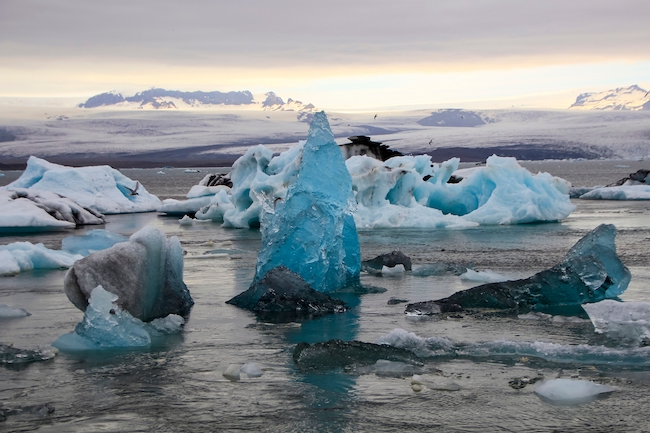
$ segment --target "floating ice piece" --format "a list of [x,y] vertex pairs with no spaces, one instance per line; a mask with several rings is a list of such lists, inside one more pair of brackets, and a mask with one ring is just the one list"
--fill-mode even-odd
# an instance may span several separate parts
[[210,204],[212,198],[209,196],[203,196],[201,197],[194,198],[187,200],[165,199],[157,209],[158,212],[171,216],[176,215],[187,215],[185,214],[193,215],[201,208]]
[[53,358],[59,352],[55,347],[43,347],[36,350],[23,349],[19,349],[12,346],[0,343],[0,364],[11,365],[18,364],[22,364],[40,361],[46,361]]
[[189,226],[193,224],[193,218],[189,217],[188,215],[184,215],[183,218],[179,219],[179,225],[182,226]]
[[344,367],[350,365],[372,365],[381,360],[401,362],[410,364],[421,365],[416,354],[407,349],[394,347],[383,344],[377,344],[355,341],[330,340],[326,342],[316,343],[311,345],[307,343],[299,343],[294,350],[293,357],[294,363],[302,368],[321,369]]
[[621,340],[628,343],[645,344],[650,341],[650,303],[646,302],[619,302],[611,300],[605,300],[597,303],[587,304],[583,305],[583,308],[587,313],[594,326],[596,333],[604,334],[611,338]]
[[77,261],[83,257],[77,254],[71,254],[64,251],[52,250],[47,248],[41,243],[35,245],[25,241],[0,246],[0,276],[13,275],[25,271],[36,269],[63,269],[71,267]]
[[20,308],[14,308],[10,307],[5,304],[0,304],[0,319],[9,318],[13,318],[26,317],[32,315],[24,309]]
[[579,199],[598,200],[650,200],[650,185],[635,185],[631,186],[620,186],[596,188],[580,196]]
[[239,364],[230,364],[227,368],[222,374],[225,378],[231,381],[239,381],[240,379],[241,365]]
[[549,343],[537,341],[521,341],[501,340],[481,342],[457,342],[444,337],[421,337],[411,332],[398,328],[379,338],[376,342],[382,347],[391,346],[395,348],[405,349],[413,353],[418,358],[464,358],[468,359],[497,357],[501,359],[508,357],[515,359],[519,359],[523,357],[533,357],[560,364],[614,365],[621,366],[650,367],[650,347],[616,348],[583,344],[578,345]]
[[178,316],[155,320],[150,323],[145,323],[134,317],[117,304],[118,296],[105,290],[100,284],[91,291],[88,305],[85,311],[83,320],[76,327],[74,333],[66,334],[58,338],[52,345],[62,351],[71,352],[126,348],[148,348],[151,344],[152,338],[161,334],[177,333],[181,331],[184,321],[182,317]]
[[50,191],[73,200],[82,206],[104,214],[112,214],[155,211],[160,207],[161,203],[157,197],[147,192],[145,188],[138,182],[130,179],[109,166],[94,166],[75,168],[51,163],[42,159],[30,156],[27,163],[27,167],[23,174],[15,181],[3,188],[8,189],[25,188],[29,190]]
[[406,270],[403,264],[398,264],[393,267],[383,266],[381,270],[381,274],[387,276],[403,276],[406,271]]
[[230,200],[230,197],[225,190],[220,190],[218,193],[211,197],[209,204],[202,207],[196,212],[196,218],[200,220],[210,220],[218,222],[223,221],[225,213],[235,208],[234,207]]
[[496,282],[500,282],[507,281],[508,278],[502,275],[490,270],[480,271],[476,271],[471,269],[467,269],[467,271],[460,275],[460,279],[464,281],[477,282],[489,283]]
[[207,196],[213,196],[223,191],[223,192],[227,193],[231,191],[231,188],[225,185],[208,186],[200,185],[193,185],[187,195],[185,196],[189,199],[202,197]]
[[103,215],[90,209],[85,208],[71,199],[60,196],[52,192],[31,190],[20,188],[9,190],[0,188],[0,232],[19,232],[60,230],[86,224],[104,224]]
[[412,264],[411,259],[402,252],[398,250],[396,250],[389,253],[378,256],[373,259],[362,262],[362,269],[367,270],[371,269],[380,270],[384,267],[393,268],[398,265],[402,265],[402,271],[406,270],[408,271],[412,270]]
[[127,237],[102,229],[89,230],[84,236],[68,236],[62,240],[62,250],[71,254],[78,254],[83,256],[87,256],[91,253],[109,248],[118,243],[128,241]]
[[610,386],[598,384],[584,380],[562,379],[555,379],[541,382],[537,384],[534,391],[540,398],[551,403],[561,405],[571,405],[588,403],[616,391],[616,389]]
[[420,385],[425,386],[433,390],[448,391],[458,391],[463,388],[457,383],[445,378],[417,375],[413,375],[411,379],[411,385]]
[[527,279],[487,284],[457,292],[445,299],[409,304],[406,309],[406,314],[434,314],[471,308],[515,309],[523,311],[547,311],[556,307],[573,307],[591,302],[597,302],[607,298],[617,298],[627,287],[631,278],[630,272],[617,256],[615,244],[616,228],[612,225],[602,224],[586,235],[573,246],[567,254],[563,262],[548,270],[543,271]]
[[312,288],[296,273],[283,266],[279,266],[270,270],[263,278],[255,282],[244,292],[227,301],[228,304],[253,311],[260,317],[273,322],[289,322],[298,319],[322,316],[328,314],[346,312],[346,306],[344,302],[317,291]]
[[184,316],[189,314],[193,301],[183,279],[183,252],[177,237],[167,239],[161,231],[152,227],[145,227],[130,237],[129,242],[116,243],[113,247],[92,254],[78,261],[68,272],[64,280],[64,290],[71,302],[81,310],[85,312],[92,290],[99,285],[119,297],[118,304],[136,318],[147,321],[173,314]]
[[240,370],[244,373],[250,378],[256,378],[260,377],[264,374],[263,370],[256,364],[254,363],[247,363],[242,366]]
[[[264,277],[268,271],[279,266],[285,266],[298,274],[314,289],[321,292],[333,291],[358,282],[360,270],[360,249],[357,232],[352,214],[354,206],[351,177],[347,170],[341,153],[335,141],[324,112],[316,113],[311,124],[307,140],[302,151],[298,176],[295,182],[290,185],[285,199],[278,202],[272,197],[261,197],[266,207],[262,227],[262,247],[258,255],[255,282]],[[238,186],[233,169],[233,183]]]

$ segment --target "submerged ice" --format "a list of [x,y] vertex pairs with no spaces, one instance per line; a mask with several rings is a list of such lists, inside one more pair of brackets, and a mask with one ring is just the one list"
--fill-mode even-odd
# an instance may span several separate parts
[[172,314],[146,323],[134,317],[117,304],[118,296],[105,290],[101,285],[93,289],[82,321],[76,327],[74,333],[66,334],[58,338],[52,345],[59,350],[67,352],[125,348],[145,348],[150,346],[152,342],[152,337],[180,332],[185,322],[181,316]]
[[602,224],[586,235],[573,246],[561,263],[547,270],[538,273],[527,279],[486,284],[457,292],[445,299],[408,304],[406,314],[434,314],[471,308],[515,309],[522,312],[554,310],[558,307],[578,307],[583,304],[617,297],[625,291],[631,279],[631,275],[628,269],[617,256],[615,242],[616,228],[609,224]]
[[68,236],[62,240],[62,250],[71,254],[76,254],[86,256],[94,252],[103,250],[109,248],[118,243],[128,241],[127,237],[101,229],[89,230],[84,236]]

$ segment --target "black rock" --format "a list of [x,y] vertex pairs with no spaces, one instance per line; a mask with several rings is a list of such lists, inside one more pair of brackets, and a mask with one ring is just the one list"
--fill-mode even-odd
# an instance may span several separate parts
[[294,363],[300,367],[314,369],[344,367],[350,365],[373,365],[379,360],[385,360],[418,365],[423,365],[418,357],[409,350],[386,345],[382,345],[357,341],[330,340],[326,342],[316,343],[311,345],[307,343],[299,343],[294,350],[293,357]]
[[209,174],[200,181],[199,185],[211,187],[212,186],[217,186],[222,185],[227,186],[231,188],[233,187],[233,183],[230,178],[230,174]]
[[300,275],[283,266],[279,266],[272,269],[261,279],[251,285],[248,290],[230,299],[226,303],[255,312],[260,318],[277,322],[291,321],[296,319],[317,317],[328,314],[345,312],[347,308],[346,304],[342,301],[315,290],[304,281]]
[[631,173],[628,177],[621,179],[614,183],[607,185],[607,187],[619,186],[623,185],[627,183],[631,185],[638,184],[636,185],[641,185],[645,184],[650,185],[650,170],[646,169],[639,169],[636,173]]
[[402,252],[398,250],[389,253],[378,256],[373,259],[366,261],[362,261],[362,269],[366,270],[369,268],[376,270],[381,270],[385,266],[392,268],[401,263],[407,271],[412,270],[412,264],[411,259]]

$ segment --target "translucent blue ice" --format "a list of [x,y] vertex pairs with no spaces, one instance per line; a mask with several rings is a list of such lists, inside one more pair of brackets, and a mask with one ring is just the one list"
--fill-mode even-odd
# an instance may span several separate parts
[[86,256],[96,251],[100,251],[111,247],[117,243],[128,241],[127,237],[101,229],[87,231],[86,235],[80,236],[71,236],[67,237],[62,240],[62,250],[71,254],[78,254],[84,256]]
[[63,251],[49,249],[41,243],[35,244],[24,241],[22,242],[16,242],[6,245],[0,245],[0,276],[17,274],[21,272],[36,269],[63,269],[71,267],[78,260],[83,257],[77,254],[73,254]]
[[118,296],[107,291],[101,286],[97,286],[92,292],[82,321],[76,327],[74,333],[66,334],[58,338],[52,345],[62,351],[87,351],[107,349],[130,348],[145,348],[151,346],[152,336],[180,332],[184,323],[184,319],[176,315],[170,315],[162,319],[157,319],[149,323],[145,323],[120,308],[116,303]]
[[261,279],[270,270],[278,266],[284,266],[297,273],[317,291],[326,292],[341,288],[357,280],[360,272],[360,247],[352,213],[355,203],[352,191],[352,181],[340,151],[335,141],[324,112],[315,114],[300,160],[300,166],[296,181],[289,186],[285,200],[261,196],[265,211],[262,226],[263,245],[258,257],[255,281]]

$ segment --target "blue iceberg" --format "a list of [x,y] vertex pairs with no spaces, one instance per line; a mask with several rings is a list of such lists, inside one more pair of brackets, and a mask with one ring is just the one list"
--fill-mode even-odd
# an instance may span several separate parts
[[[357,282],[360,271],[360,247],[353,215],[355,201],[352,191],[352,180],[329,126],[325,112],[315,114],[300,160],[300,166],[296,181],[289,186],[285,200],[261,196],[261,202],[265,209],[262,224],[262,247],[258,257],[255,280],[261,280],[273,267],[284,266],[298,274],[314,289],[321,292],[333,291]],[[233,182],[237,183],[233,175]]]
[[149,323],[145,323],[131,315],[117,304],[118,296],[105,290],[101,285],[93,289],[82,321],[76,327],[74,333],[66,334],[58,338],[52,345],[59,350],[68,352],[126,348],[146,348],[151,345],[152,337],[180,332],[185,322],[181,316],[172,314],[155,320]]
[[618,297],[625,291],[631,279],[631,273],[616,254],[615,240],[616,228],[610,224],[602,224],[594,229],[574,245],[560,264],[536,274],[526,279],[485,284],[455,293],[444,299],[409,304],[406,309],[406,314],[417,315],[428,315],[461,310],[471,308],[509,309],[521,311],[570,311],[584,304]]

